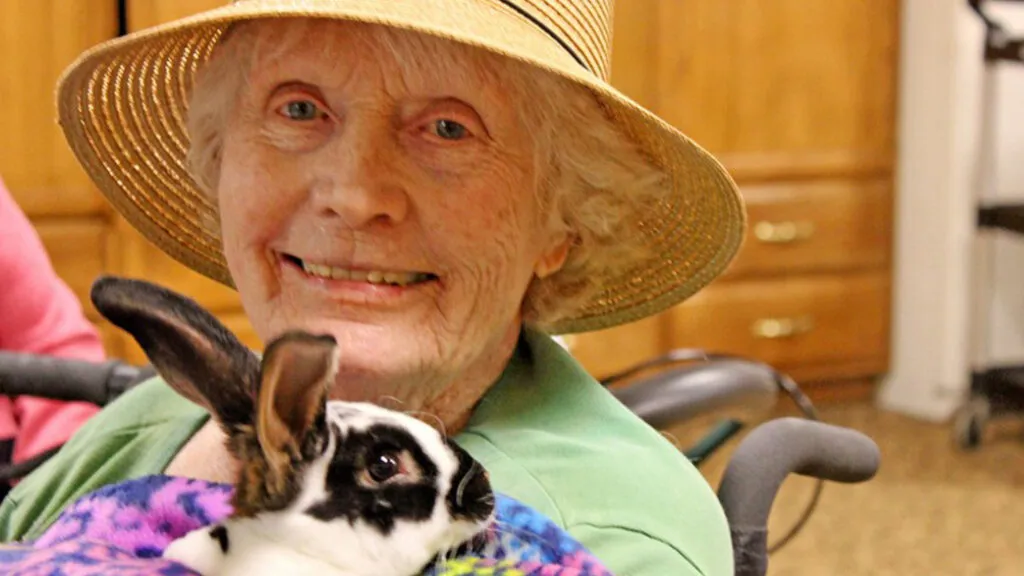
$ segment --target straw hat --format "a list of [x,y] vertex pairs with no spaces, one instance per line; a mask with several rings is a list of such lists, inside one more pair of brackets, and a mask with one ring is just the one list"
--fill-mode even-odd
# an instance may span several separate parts
[[600,281],[603,289],[549,331],[556,334],[595,330],[640,319],[683,301],[719,275],[739,250],[746,222],[742,200],[735,185],[723,167],[693,141],[609,85],[612,0],[237,0],[226,6],[105,42],[82,54],[64,73],[58,89],[59,121],[76,156],[113,206],[150,241],[184,265],[223,284],[233,286],[216,232],[206,226],[216,207],[197,187],[184,168],[188,139],[185,127],[186,108],[194,76],[231,22],[256,18],[298,16],[340,19],[387,25],[426,33],[473,45],[535,65],[589,88],[603,104],[613,121],[668,175],[674,191],[671,200],[641,220],[642,238],[624,240],[647,242],[658,259],[640,262]]

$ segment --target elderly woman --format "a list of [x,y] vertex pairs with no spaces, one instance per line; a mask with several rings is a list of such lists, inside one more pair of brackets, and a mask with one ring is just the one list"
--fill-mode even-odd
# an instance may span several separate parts
[[[608,86],[610,0],[395,0],[242,0],[215,10],[109,42],[83,55],[61,80],[61,122],[78,157],[114,206],[154,243],[187,266],[237,289],[251,324],[264,340],[295,327],[334,334],[344,351],[333,398],[369,401],[418,414],[442,427],[489,469],[496,489],[526,502],[564,527],[619,575],[732,574],[731,545],[723,514],[708,484],[671,444],[618,403],[548,336],[613,326],[655,313],[685,299],[720,273],[737,250],[745,220],[738,193],[722,167],[686,137]],[[144,384],[105,409],[53,459],[16,489],[0,511],[4,540],[38,535],[71,499],[99,486],[153,472],[228,482],[234,465],[210,416],[156,380]]]

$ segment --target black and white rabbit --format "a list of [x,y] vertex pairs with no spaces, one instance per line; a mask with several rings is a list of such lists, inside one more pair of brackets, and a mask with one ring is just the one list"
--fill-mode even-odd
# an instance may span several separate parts
[[427,424],[408,415],[369,404],[328,401],[328,393],[337,373],[339,353],[334,337],[295,331],[270,341],[261,359],[245,346],[211,314],[186,297],[145,281],[103,276],[92,286],[91,299],[103,316],[132,335],[172,389],[209,410],[227,435],[227,447],[241,464],[233,496],[233,514],[222,522],[190,533],[170,544],[163,556],[180,562],[205,575],[328,574],[351,576],[413,576],[440,555],[480,538],[493,518],[495,500],[486,472],[469,454]]

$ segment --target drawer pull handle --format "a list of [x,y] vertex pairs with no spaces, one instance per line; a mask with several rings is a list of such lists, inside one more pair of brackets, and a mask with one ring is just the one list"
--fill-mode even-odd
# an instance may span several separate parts
[[809,332],[814,329],[814,323],[812,318],[808,316],[803,316],[794,318],[771,318],[759,319],[753,323],[751,330],[755,338],[762,339],[780,339],[790,337]]
[[813,222],[805,221],[784,221],[778,222],[760,221],[755,225],[754,230],[755,237],[762,242],[774,244],[785,244],[808,239],[814,234],[814,226]]

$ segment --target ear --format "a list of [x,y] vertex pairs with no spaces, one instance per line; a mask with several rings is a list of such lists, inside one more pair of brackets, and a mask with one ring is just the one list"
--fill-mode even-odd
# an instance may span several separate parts
[[257,437],[272,473],[281,479],[288,468],[292,457],[301,456],[317,421],[323,417],[328,394],[337,374],[339,352],[334,336],[291,331],[277,338],[267,346],[263,359],[256,424]]
[[254,410],[254,397],[259,374],[259,362],[255,355],[212,315],[192,300],[154,284],[139,280],[102,276],[93,284],[90,297],[97,310],[113,324],[129,332],[143,349],[156,370],[175,391],[210,411],[228,429],[251,422]]
[[565,262],[572,244],[572,239],[567,233],[562,239],[553,243],[541,256],[535,266],[534,271],[538,278],[544,278],[551,275],[561,269]]

